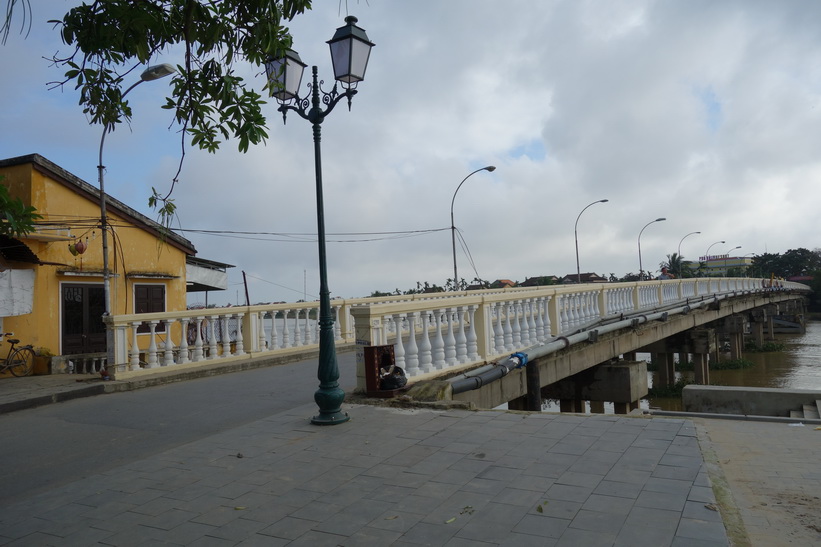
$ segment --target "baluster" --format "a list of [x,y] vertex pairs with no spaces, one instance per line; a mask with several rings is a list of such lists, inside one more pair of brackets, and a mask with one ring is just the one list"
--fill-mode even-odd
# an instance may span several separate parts
[[334,318],[334,338],[337,342],[343,340],[341,329],[341,324],[339,314],[341,310],[341,306],[333,306],[332,311]]
[[448,366],[453,366],[458,364],[456,357],[457,355],[453,324],[454,320],[454,308],[447,308],[446,312],[447,332],[444,340],[445,344],[445,360]]
[[221,334],[222,348],[222,353],[221,357],[224,358],[230,356],[231,353],[230,348],[230,334],[228,324],[230,316],[221,316],[220,319]]
[[395,350],[395,364],[405,369],[405,350],[402,338],[402,324],[403,314],[394,314],[393,317],[396,333]]
[[493,353],[494,355],[503,353],[505,345],[504,336],[504,332],[502,324],[502,303],[497,302],[493,304],[493,314],[495,314],[495,319],[493,322],[493,333],[494,335],[493,340],[494,344]]
[[310,314],[310,309],[305,309],[304,327],[305,337],[304,344],[309,345],[314,342],[314,338],[312,330],[314,330],[310,328],[310,320],[309,322]]
[[429,312],[421,312],[421,326],[422,330],[421,335],[421,341],[419,345],[419,366],[422,373],[433,372],[432,346],[429,334],[430,319]]
[[406,351],[406,372],[408,377],[417,375],[420,371],[419,362],[419,349],[416,340],[416,322],[419,312],[413,312],[407,315],[409,333]]
[[535,322],[535,340],[539,343],[544,342],[546,338],[545,331],[545,326],[543,314],[545,298],[541,297],[535,300],[536,321]]
[[278,314],[278,310],[271,310],[271,333],[270,337],[271,343],[268,349],[275,350],[279,348],[279,337],[277,329],[277,323],[276,319]]
[[433,358],[433,367],[439,370],[444,369],[446,365],[445,354],[445,342],[442,335],[442,323],[441,325],[443,311],[441,309],[434,311],[436,323],[435,333],[433,345],[433,350],[432,354]]
[[511,305],[506,302],[503,305],[505,314],[504,333],[504,351],[514,351],[513,340],[514,342],[513,334],[513,330],[511,326]]
[[559,305],[560,315],[560,322],[559,329],[557,333],[559,335],[563,334],[569,330],[568,305],[568,294],[563,294]]
[[210,360],[217,358],[217,351],[218,349],[216,331],[216,324],[219,316],[210,316],[208,324],[209,329],[208,348],[208,355],[207,359]]
[[157,357],[156,328],[159,323],[159,320],[149,320],[150,336],[150,340],[147,352],[147,364],[146,368],[154,368],[160,365],[159,364]]
[[568,312],[569,328],[572,330],[578,325],[579,321],[578,308],[579,304],[578,300],[579,296],[577,293],[571,293],[569,296],[569,308]]
[[290,332],[288,326],[288,314],[291,310],[287,309],[283,311],[283,328],[282,337],[283,341],[282,348],[287,348],[291,347]]
[[529,311],[528,315],[529,321],[529,343],[534,345],[539,342],[538,335],[538,329],[537,320],[539,300],[537,299],[528,300],[528,307]]
[[195,336],[194,349],[192,353],[192,362],[198,362],[203,360],[203,348],[202,325],[204,318],[203,316],[199,316],[195,318],[196,335]]
[[294,347],[298,347],[302,345],[302,334],[299,322],[300,316],[302,310],[296,308],[295,312],[294,325]]
[[467,348],[467,339],[464,326],[465,306],[460,306],[456,308],[457,328],[455,341],[456,359],[458,363],[465,363],[468,361],[467,356],[468,353]]
[[474,361],[479,360],[480,357],[478,353],[478,342],[477,333],[475,327],[475,313],[477,309],[477,305],[470,305],[468,308],[468,313],[469,329],[467,335],[467,356],[469,361]]
[[179,348],[179,356],[178,363],[183,364],[190,362],[188,351],[188,328],[190,321],[190,317],[184,317],[179,320],[181,325],[181,338]]
[[522,315],[521,322],[522,326],[521,331],[521,347],[525,348],[531,346],[531,341],[530,337],[531,333],[531,328],[529,319],[530,309],[530,300],[526,299],[521,305],[522,311]]
[[244,316],[243,312],[236,314],[237,320],[237,330],[235,348],[235,355],[244,355],[244,339],[242,331],[242,319]]
[[517,351],[521,348],[522,338],[521,334],[520,311],[521,305],[517,301],[511,305],[513,313],[513,319],[512,323],[513,331],[512,335],[513,337],[513,344],[511,348],[507,348],[511,351]]
[[174,344],[171,335],[171,326],[173,322],[172,320],[163,320],[162,322],[165,328],[166,336],[164,344],[164,359],[163,366],[167,366],[175,364],[173,352],[174,348]]
[[257,312],[257,324],[258,326],[257,335],[258,351],[265,351],[269,348],[265,332],[265,318],[266,312]]
[[138,344],[138,338],[137,333],[140,326],[141,322],[137,321],[131,323],[132,333],[132,346],[130,356],[130,370],[140,370],[140,350]]

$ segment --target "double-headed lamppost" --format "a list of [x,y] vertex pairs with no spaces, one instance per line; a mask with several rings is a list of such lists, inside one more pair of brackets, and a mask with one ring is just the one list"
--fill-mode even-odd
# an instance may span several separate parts
[[334,320],[331,309],[327,275],[321,159],[321,124],[342,98],[347,98],[350,111],[352,97],[357,93],[356,86],[364,77],[373,43],[369,41],[365,31],[356,25],[358,19],[350,15],[345,18],[346,25],[338,29],[329,43],[335,79],[345,91],[339,93],[336,83],[330,92],[321,91],[320,87],[324,82],[318,80],[317,67],[312,66],[312,81],[309,85],[311,97],[298,97],[303,71],[306,66],[295,51],[288,50],[284,57],[272,60],[265,64],[273,95],[278,99],[284,122],[289,109],[312,124],[313,132],[315,164],[320,287],[318,389],[314,396],[320,412],[310,420],[316,425],[332,425],[346,422],[350,417],[340,409],[345,394],[338,384],[339,373],[334,342]]
[[695,231],[685,235],[680,241],[678,245],[677,257],[678,257],[679,270],[677,273],[678,276],[681,277],[681,269],[682,265],[681,258],[681,246],[683,241],[689,236],[702,233],[699,231]]
[[458,290],[458,279],[456,253],[456,243],[455,232],[456,230],[454,222],[454,204],[456,195],[464,182],[475,173],[485,170],[492,173],[497,167],[491,165],[476,170],[467,175],[460,183],[457,187],[453,195],[450,212],[451,222],[452,242],[454,275],[453,282],[454,290]]
[[[100,142],[98,169],[98,179],[100,190],[100,206],[103,261],[103,274],[105,309],[106,317],[112,313],[108,246],[107,227],[107,216],[104,181],[103,149],[106,135],[114,128],[113,124],[108,124],[104,126]],[[148,67],[141,75],[141,79],[130,86],[121,96],[121,101],[133,89],[143,82],[157,80],[173,73],[177,70],[170,64],[161,64]],[[109,349],[113,350],[112,344],[108,344]],[[110,328],[106,330],[113,333]],[[108,361],[113,363],[113,359]]]
[[644,230],[650,225],[657,222],[665,221],[666,219],[665,217],[661,217],[650,222],[643,227],[639,234],[638,239],[638,252],[640,269],[639,276],[639,281],[642,281],[644,276],[643,271],[641,252],[641,246],[640,242],[641,240],[641,236]]
[[577,217],[574,228],[575,247],[577,267],[577,283],[581,283],[580,268],[579,257],[578,234],[578,223],[581,216],[587,208],[598,203],[605,203],[609,201],[608,199],[600,199],[602,200],[595,201],[589,204],[583,208]]

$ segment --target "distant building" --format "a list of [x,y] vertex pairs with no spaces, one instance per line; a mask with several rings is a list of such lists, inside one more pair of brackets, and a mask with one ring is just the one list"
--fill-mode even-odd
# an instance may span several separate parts
[[685,261],[682,265],[692,270],[698,270],[703,264],[706,276],[726,276],[728,271],[733,269],[736,270],[746,271],[753,263],[753,257],[749,256],[733,257],[726,255],[713,255],[700,257],[698,262]]
[[518,285],[521,287],[528,287],[543,286],[554,285],[559,283],[559,278],[554,275],[549,275],[545,276],[539,276],[528,278],[523,282]]
[[580,275],[576,273],[568,274],[562,278],[562,284],[571,284],[579,282],[579,278],[581,283],[605,283],[609,280],[593,272],[589,273],[581,273]]
[[516,283],[510,280],[506,279],[498,279],[490,284],[490,288],[497,289],[502,288],[506,288],[515,287]]

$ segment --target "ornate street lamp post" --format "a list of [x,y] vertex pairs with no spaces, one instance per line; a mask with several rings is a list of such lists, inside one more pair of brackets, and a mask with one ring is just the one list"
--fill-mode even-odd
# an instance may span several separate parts
[[644,230],[650,225],[657,222],[665,221],[666,219],[665,217],[661,217],[650,222],[643,227],[639,234],[638,239],[638,250],[640,270],[639,275],[639,281],[642,281],[644,276],[643,273],[642,261],[640,239],[641,241],[641,236]]
[[577,283],[581,283],[580,268],[579,257],[578,234],[578,223],[581,216],[585,210],[595,204],[600,203],[605,203],[609,201],[608,199],[601,199],[593,202],[584,207],[577,217],[574,228],[575,247],[577,267]]
[[458,278],[457,267],[455,238],[454,209],[454,204],[456,195],[464,182],[474,174],[480,171],[485,170],[492,173],[497,167],[491,165],[476,170],[467,175],[460,183],[457,187],[453,195],[450,212],[451,222],[452,242],[454,275],[453,282],[454,291],[458,289]]
[[345,90],[340,94],[336,83],[330,92],[321,91],[320,87],[324,82],[318,81],[317,66],[312,66],[312,81],[309,85],[310,97],[300,98],[298,93],[305,65],[296,52],[289,50],[284,57],[269,61],[265,66],[272,89],[272,95],[278,99],[284,123],[288,110],[292,111],[312,124],[313,132],[316,182],[317,218],[320,288],[318,388],[314,396],[320,412],[310,422],[319,425],[332,425],[346,422],[350,417],[340,409],[345,394],[338,384],[339,373],[334,342],[334,319],[332,314],[327,277],[326,251],[321,160],[321,124],[342,98],[347,98],[350,111],[352,97],[357,93],[356,86],[364,77],[373,43],[369,41],[365,31],[356,25],[358,19],[348,15],[345,26],[338,28],[332,39],[327,42],[330,47],[335,79]]

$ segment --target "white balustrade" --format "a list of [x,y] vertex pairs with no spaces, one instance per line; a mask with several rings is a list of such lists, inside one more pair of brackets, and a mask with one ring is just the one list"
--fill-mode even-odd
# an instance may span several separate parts
[[[335,299],[332,306],[334,337],[337,347],[352,346],[357,338],[369,345],[393,344],[397,362],[411,377],[488,361],[588,326],[602,319],[740,291],[769,291],[768,280],[737,278],[695,279],[475,291],[347,300]],[[114,332],[116,363],[110,365],[117,373],[134,374],[160,366],[191,366],[206,361],[247,359],[262,355],[299,352],[318,344],[318,308],[316,303],[278,304],[116,316],[109,322]],[[798,284],[784,282],[786,288],[804,288]]]

